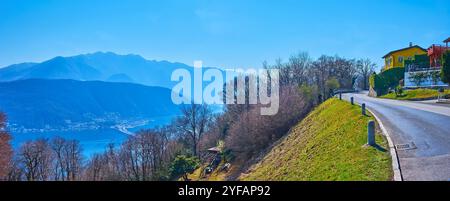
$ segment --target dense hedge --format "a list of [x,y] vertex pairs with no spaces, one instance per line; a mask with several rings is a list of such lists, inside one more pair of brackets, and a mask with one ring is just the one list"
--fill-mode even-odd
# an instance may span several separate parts
[[450,51],[445,51],[447,52],[443,55],[442,62],[441,78],[443,82],[448,83],[450,83]]
[[399,85],[400,80],[404,79],[405,68],[401,67],[396,67],[389,69],[382,72],[378,74],[372,74],[369,81],[370,83],[370,87],[374,89],[377,93],[378,96],[388,93],[389,88],[393,89],[394,88]]

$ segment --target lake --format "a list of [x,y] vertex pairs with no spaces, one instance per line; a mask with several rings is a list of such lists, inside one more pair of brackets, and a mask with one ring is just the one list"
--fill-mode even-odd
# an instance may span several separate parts
[[[15,150],[19,149],[21,145],[30,140],[42,139],[43,138],[47,139],[51,139],[58,136],[68,140],[78,140],[81,145],[83,150],[83,154],[86,158],[90,158],[93,154],[98,153],[103,153],[106,149],[108,145],[112,143],[116,146],[118,146],[128,139],[129,135],[119,131],[118,129],[108,128],[102,128],[94,130],[70,131],[60,131],[24,133],[11,133],[12,137],[12,145]],[[169,124],[173,118],[177,116],[163,116],[149,119],[147,124],[138,126],[133,128],[128,128],[128,131],[133,133],[138,131],[142,129],[149,129]]]

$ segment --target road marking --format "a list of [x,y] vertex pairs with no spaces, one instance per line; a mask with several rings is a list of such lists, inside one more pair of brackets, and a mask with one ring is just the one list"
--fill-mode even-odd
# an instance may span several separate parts
[[408,150],[417,149],[417,146],[413,143],[415,142],[412,142],[404,144],[399,144],[395,145],[397,150]]

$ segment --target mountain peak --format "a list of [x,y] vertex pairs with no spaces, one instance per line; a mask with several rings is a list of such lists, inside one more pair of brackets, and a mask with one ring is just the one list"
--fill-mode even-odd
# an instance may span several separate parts
[[171,73],[176,69],[180,68],[191,69],[190,66],[180,63],[176,63],[165,61],[147,60],[141,56],[136,54],[130,54],[122,55],[109,51],[100,51],[96,52],[67,57],[58,56],[44,62],[31,65],[13,65],[0,70],[0,82],[34,78],[43,79],[68,79],[88,81],[90,80],[111,81],[129,82],[141,84],[149,86],[158,86],[170,88],[174,85],[170,79]]
[[[120,54],[110,51],[99,51],[91,53],[90,53],[78,55],[77,56],[94,57],[137,57],[142,59],[146,59],[141,56],[137,54]],[[74,57],[76,57],[75,55]]]

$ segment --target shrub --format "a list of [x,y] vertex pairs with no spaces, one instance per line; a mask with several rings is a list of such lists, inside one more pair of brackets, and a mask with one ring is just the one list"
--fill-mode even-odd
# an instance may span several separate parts
[[405,65],[407,68],[412,70],[418,68],[426,68],[430,66],[430,59],[427,54],[423,54],[421,55],[415,55],[413,60],[407,60],[405,61]]
[[395,92],[397,97],[401,96],[403,93],[403,88],[399,85],[398,87],[397,85]]
[[328,90],[329,92],[330,90],[330,96],[332,96],[333,91],[339,88],[340,88],[340,86],[339,81],[335,78],[333,77],[331,78],[326,81],[326,86]]
[[307,102],[311,102],[315,104],[318,102],[319,90],[317,86],[318,85],[312,85],[312,86],[304,84],[299,87],[301,95],[302,93],[303,95],[303,96]]
[[410,78],[415,85],[419,87],[423,81],[424,82],[429,76],[429,73],[421,71],[420,72],[416,72],[412,73],[411,74]]
[[228,149],[226,150],[222,153],[223,158],[225,162],[229,162],[233,161],[235,157],[232,151],[233,150]]
[[440,80],[440,71],[431,71],[430,73],[429,71],[429,76],[431,79],[433,84],[436,85],[437,85]]
[[178,155],[174,160],[170,168],[170,172],[172,176],[173,177],[177,177],[182,176],[185,181],[189,180],[188,179],[188,174],[191,174],[194,170],[198,168],[200,163],[199,159],[196,157],[190,157],[183,155]]
[[378,96],[388,93],[389,89],[390,88],[394,88],[399,85],[400,80],[404,79],[405,68],[401,67],[396,67],[384,71],[378,74],[372,74],[369,81],[370,82],[370,86],[376,91]]

